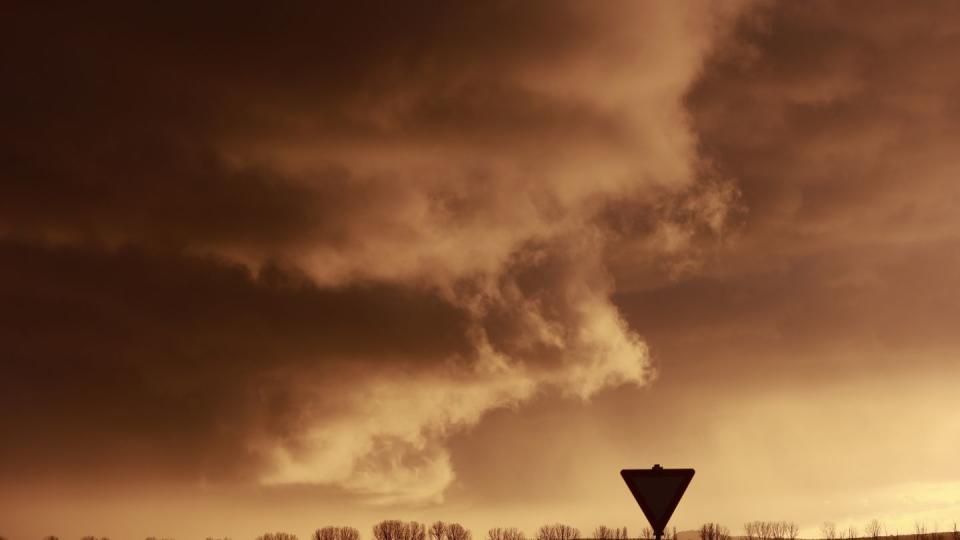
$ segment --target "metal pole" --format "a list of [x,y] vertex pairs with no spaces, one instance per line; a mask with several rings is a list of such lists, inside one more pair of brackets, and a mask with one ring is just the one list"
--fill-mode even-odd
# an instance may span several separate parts
[[[661,529],[661,531],[655,531],[655,540],[662,540],[662,537],[664,533]],[[655,464],[652,468],[653,471],[662,471],[663,467],[659,464]]]

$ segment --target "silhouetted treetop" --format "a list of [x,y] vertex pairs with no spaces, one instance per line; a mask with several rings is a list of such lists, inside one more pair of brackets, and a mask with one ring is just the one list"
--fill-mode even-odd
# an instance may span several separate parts
[[526,540],[524,533],[515,527],[513,528],[493,528],[488,531],[487,540]]
[[316,530],[312,536],[312,540],[359,540],[360,533],[356,528],[345,526],[328,526]]
[[277,532],[273,533],[266,533],[256,538],[256,540],[298,540],[298,538],[295,534],[283,532]]
[[563,524],[558,523],[550,525],[545,525],[540,527],[537,532],[536,540],[573,540],[580,537],[580,532],[578,528]]
[[699,536],[700,540],[730,540],[731,538],[729,529],[717,523],[707,523],[702,525],[699,531]]
[[426,540],[427,530],[424,524],[417,522],[405,522],[398,520],[384,520],[373,526],[373,533],[375,540]]
[[458,523],[447,524],[446,531],[447,540],[471,540],[472,536],[470,532],[465,527]]
[[593,538],[597,540],[627,540],[627,527],[617,528],[612,528],[605,525],[598,525],[593,532]]
[[[785,521],[754,521],[745,524],[744,527],[745,536],[747,540],[795,540],[799,534],[799,530],[796,523]],[[828,524],[824,523],[824,527]]]

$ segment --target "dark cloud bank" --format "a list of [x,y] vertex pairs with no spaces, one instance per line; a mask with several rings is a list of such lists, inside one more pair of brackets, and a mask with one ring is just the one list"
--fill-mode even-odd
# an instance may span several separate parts
[[[238,4],[53,6],[25,5],[4,8],[0,225],[0,287],[4,373],[0,425],[16,442],[1,449],[5,479],[81,477],[323,484],[370,496],[374,502],[439,500],[454,477],[445,440],[492,409],[519,405],[543,390],[586,399],[605,387],[648,382],[651,372],[644,344],[609,300],[614,284],[603,252],[625,235],[639,236],[638,253],[685,252],[692,231],[720,228],[732,188],[713,179],[705,185],[679,101],[710,40],[710,27],[734,11],[612,3],[600,9],[574,3],[534,2],[360,4],[348,7],[308,3],[269,8]],[[670,221],[674,200],[693,201],[682,222]],[[617,216],[644,214],[642,227]]]

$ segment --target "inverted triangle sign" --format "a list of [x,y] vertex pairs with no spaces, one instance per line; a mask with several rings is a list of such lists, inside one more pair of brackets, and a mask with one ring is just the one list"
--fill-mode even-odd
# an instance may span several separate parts
[[665,528],[691,480],[695,472],[693,469],[665,469],[656,464],[652,469],[623,469],[620,473],[650,524],[654,532],[658,537],[662,535]]

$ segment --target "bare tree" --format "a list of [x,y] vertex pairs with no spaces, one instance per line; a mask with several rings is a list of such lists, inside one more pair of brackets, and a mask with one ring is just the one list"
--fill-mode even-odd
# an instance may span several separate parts
[[316,530],[311,537],[311,540],[359,540],[359,531],[352,527],[344,526],[340,527],[334,526],[328,526]]
[[627,540],[627,527],[617,528],[612,528],[604,525],[600,525],[593,531],[593,538],[597,540]]
[[827,521],[822,524],[820,529],[822,537],[826,540],[837,540],[837,528],[834,522]]
[[428,533],[430,540],[446,540],[447,537],[446,532],[446,524],[443,522],[438,520],[428,527]]
[[641,530],[640,537],[641,540],[654,540],[654,533],[649,527],[645,527]]
[[398,520],[384,520],[374,525],[372,532],[375,540],[404,540],[404,531],[407,527],[404,523]]
[[266,533],[256,538],[256,540],[298,540],[297,536],[291,533],[281,532],[277,532],[273,533]]
[[701,526],[699,533],[700,540],[730,540],[730,534],[729,529],[717,523],[708,523]]
[[580,530],[574,527],[566,525],[560,524],[556,524],[556,540],[574,540],[580,538]]
[[537,540],[573,540],[580,537],[580,533],[579,529],[568,525],[558,523],[551,525],[544,525],[539,528],[536,536]]
[[955,523],[954,521],[952,535],[952,540],[960,540],[960,530],[958,530],[956,521]]
[[458,523],[451,523],[447,525],[446,530],[447,540],[471,540],[472,535],[471,535],[470,531]]
[[316,530],[312,536],[312,540],[338,540],[339,534],[339,527],[328,526]]
[[614,530],[604,525],[600,525],[596,527],[593,533],[593,538],[597,540],[614,540]]
[[[385,520],[380,522],[373,527],[373,532],[375,540],[426,540],[427,530],[424,524],[415,521],[409,522],[405,522],[398,520]],[[357,531],[354,538],[351,540],[357,540],[359,537],[359,531]],[[349,531],[345,534],[352,536],[353,532]]]
[[[748,540],[796,540],[799,534],[799,528],[796,523],[788,521],[753,521],[744,524],[744,537]],[[825,522],[821,529],[826,540],[837,540],[835,525],[829,522]]]
[[487,540],[526,540],[524,533],[517,528],[513,527],[511,528],[493,528],[488,531]]
[[504,530],[504,536],[503,540],[526,540],[525,534],[517,528],[509,528]]
[[878,519],[874,518],[865,526],[865,534],[870,538],[874,540],[879,539],[882,533],[883,529],[882,525]]
[[847,533],[847,538],[851,540],[858,538],[858,532],[856,527],[852,525],[851,524],[848,528]]

